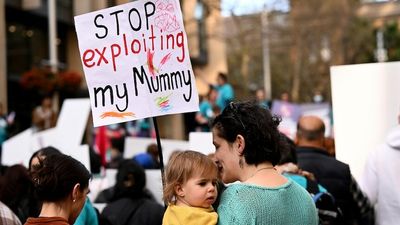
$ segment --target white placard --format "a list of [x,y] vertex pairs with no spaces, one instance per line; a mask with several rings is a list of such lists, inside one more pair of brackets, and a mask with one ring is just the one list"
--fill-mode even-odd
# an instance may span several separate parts
[[[156,143],[156,139],[152,138],[127,137],[125,140],[125,143],[124,158],[131,158],[137,154],[140,153],[146,152],[147,146],[151,144]],[[163,155],[163,161],[165,166],[167,164],[171,154],[175,151],[179,150],[181,151],[190,149],[189,148],[189,142],[187,141],[180,140],[164,139],[160,139],[161,143]]]
[[29,159],[33,152],[31,151],[32,129],[30,128],[24,131],[5,141],[2,145],[2,150],[1,155],[2,153],[1,161],[2,159],[2,165],[6,165],[10,166],[16,164],[22,164],[26,166],[29,164]]
[[375,149],[379,144],[383,142],[389,130],[397,124],[397,117],[400,107],[400,62],[394,62],[392,63],[381,63],[339,66],[331,67],[332,99],[333,105],[334,127],[336,150],[336,157],[340,160],[350,165],[351,171],[357,180],[359,179],[363,170],[368,152]]
[[[57,138],[57,130],[54,126],[54,128],[50,128],[39,132],[33,133],[32,134],[31,139],[31,143],[32,143],[30,148],[32,152],[33,153],[38,150],[44,147],[51,146],[56,146],[59,138]],[[68,137],[65,138],[68,139]]]
[[87,145],[81,146],[81,143],[89,115],[90,105],[90,99],[66,99],[63,104],[60,114],[57,121],[56,127],[39,132],[33,133],[32,129],[28,129],[21,133],[7,140],[3,143],[2,158],[2,164],[7,165],[11,165],[21,163],[27,167],[31,156],[34,152],[44,147],[51,146],[55,147],[65,154],[70,155],[78,160],[90,170],[89,149]]
[[146,187],[154,196],[156,201],[161,204],[164,204],[162,199],[163,195],[163,188],[162,184],[161,171],[159,170],[145,170],[146,176]]
[[188,149],[200,152],[206,155],[210,154],[215,152],[215,147],[213,144],[212,132],[190,132],[189,135],[189,144],[190,148]]
[[183,24],[179,0],[139,0],[133,2],[89,13],[75,17],[75,23],[81,58],[91,101],[94,127],[155,116],[195,111],[199,110],[198,98],[193,71],[191,66],[186,35]]
[[90,166],[90,159],[89,146],[87,145],[79,145],[81,146],[77,146],[73,147],[71,146],[64,150],[64,152],[68,151],[70,156],[76,159],[82,163],[86,168],[89,171],[91,171]]
[[[90,188],[91,192],[88,195],[91,201],[93,202],[101,191],[114,186],[116,182],[116,175],[118,171],[115,169],[106,169],[104,177],[96,177],[91,180],[90,184]],[[152,193],[158,203],[164,204],[162,198],[163,194],[163,190],[161,174],[161,170],[151,169],[145,170],[146,179],[146,183],[145,187]],[[104,204],[96,204],[96,206],[100,211],[104,208]]]
[[[56,127],[57,131],[57,135],[58,139],[57,142],[59,146],[77,146],[81,145],[87,124],[88,119],[90,111],[90,101],[87,97],[83,99],[68,99],[64,100],[61,111],[58,118]],[[66,138],[65,134],[69,134]]]

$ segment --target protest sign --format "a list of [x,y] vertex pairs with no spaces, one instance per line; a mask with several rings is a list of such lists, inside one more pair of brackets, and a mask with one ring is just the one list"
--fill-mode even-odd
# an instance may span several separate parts
[[163,115],[187,112],[198,111],[198,96],[188,50],[186,33],[184,29],[179,0],[140,0],[129,3],[89,13],[75,17],[75,23],[82,63],[90,96],[94,126],[98,126]]
[[363,172],[368,153],[375,150],[378,146],[384,142],[389,131],[398,123],[397,118],[399,112],[400,100],[400,90],[399,86],[400,82],[400,62],[389,62],[387,63],[377,63],[334,66],[330,68],[331,74],[332,98],[335,135],[336,158],[350,165],[352,174],[359,182]]
[[298,120],[301,115],[301,109],[299,105],[297,104],[292,103],[284,101],[275,100],[274,102],[273,100],[271,112],[274,114],[279,115],[282,119],[282,120],[278,128],[279,128],[280,132],[293,139],[294,139],[296,130],[296,125]]

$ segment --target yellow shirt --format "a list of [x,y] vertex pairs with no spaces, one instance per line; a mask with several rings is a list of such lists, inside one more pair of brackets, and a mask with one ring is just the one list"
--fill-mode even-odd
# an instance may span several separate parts
[[218,216],[216,212],[211,207],[207,209],[203,208],[183,206],[169,205],[167,209],[164,214],[163,221],[163,225],[217,225]]

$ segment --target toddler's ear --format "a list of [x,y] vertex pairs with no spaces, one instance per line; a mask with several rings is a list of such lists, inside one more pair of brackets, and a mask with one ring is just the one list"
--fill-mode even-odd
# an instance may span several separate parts
[[185,196],[185,192],[183,187],[181,187],[183,186],[179,184],[175,186],[175,191],[176,195],[180,197],[184,197]]

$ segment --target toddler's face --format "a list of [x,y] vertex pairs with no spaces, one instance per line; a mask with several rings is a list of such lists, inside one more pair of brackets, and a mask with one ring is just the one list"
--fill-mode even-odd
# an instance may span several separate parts
[[215,201],[217,197],[217,190],[216,186],[217,184],[217,180],[216,176],[214,179],[198,176],[196,176],[191,178],[179,188],[178,193],[178,202],[182,203],[186,205],[194,207],[209,208]]

